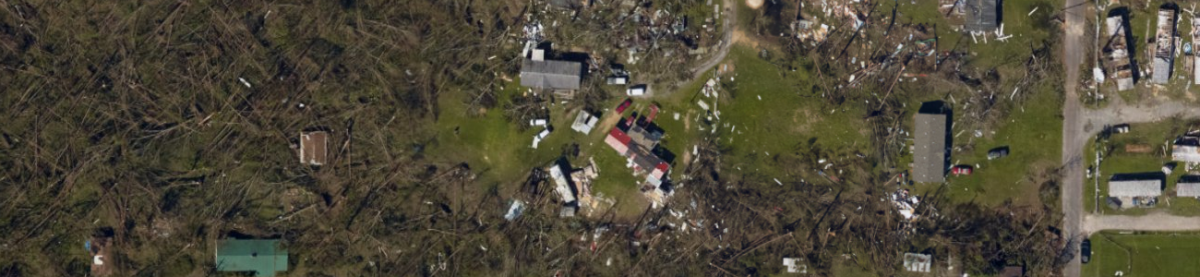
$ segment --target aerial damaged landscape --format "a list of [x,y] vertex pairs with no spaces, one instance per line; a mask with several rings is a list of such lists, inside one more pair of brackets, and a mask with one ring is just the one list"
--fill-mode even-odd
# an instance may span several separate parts
[[1200,19],[1192,2],[1153,0],[449,0],[281,2],[69,2],[0,0],[0,194],[0,276],[1090,276],[1199,276],[1200,269]]

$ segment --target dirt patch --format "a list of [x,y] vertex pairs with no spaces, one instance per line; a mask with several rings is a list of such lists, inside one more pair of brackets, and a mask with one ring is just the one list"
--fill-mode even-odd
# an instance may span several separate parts
[[800,108],[794,111],[792,119],[793,120],[792,131],[796,133],[805,133],[810,131],[811,126],[823,120],[820,113],[816,113],[809,109]]
[[746,0],[746,5],[751,9],[757,9],[763,6],[765,0]]
[[732,33],[734,43],[743,43],[752,47],[756,48],[760,45],[758,41],[749,37],[746,33],[739,28],[735,28]]

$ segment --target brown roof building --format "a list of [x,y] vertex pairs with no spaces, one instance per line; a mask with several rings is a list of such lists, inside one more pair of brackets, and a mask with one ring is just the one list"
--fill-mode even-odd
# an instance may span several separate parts
[[313,131],[309,132],[301,132],[300,149],[299,157],[302,164],[314,165],[319,166],[325,164],[327,160],[327,155],[328,133],[324,131]]

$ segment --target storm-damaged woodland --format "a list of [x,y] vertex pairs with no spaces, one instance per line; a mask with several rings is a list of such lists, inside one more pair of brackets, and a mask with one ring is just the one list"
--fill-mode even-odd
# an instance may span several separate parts
[[[1008,1],[993,25],[972,10],[998,1],[827,1],[618,0],[418,1],[344,1],[303,4],[166,2],[160,3],[0,3],[0,114],[7,118],[0,128],[0,226],[0,276],[167,276],[224,274],[213,258],[221,239],[276,239],[287,252],[283,276],[406,275],[760,275],[795,272],[819,275],[899,275],[925,254],[932,258],[925,270],[942,274],[993,274],[1013,265],[1040,276],[1055,271],[1065,242],[1058,232],[1056,168],[1019,147],[1059,139],[1035,131],[1027,137],[1009,135],[1059,101],[1060,67],[1054,62],[1060,9],[1046,1]],[[940,185],[912,182],[914,116],[919,106],[933,101],[947,114],[949,164],[979,171]],[[858,126],[845,141],[799,127],[784,140],[765,142],[788,151],[758,151],[746,122],[774,120],[740,115],[746,103],[772,103],[799,106],[809,118],[851,117],[854,123],[828,121],[817,124]],[[608,207],[567,213],[552,168],[567,160],[575,164],[559,173],[632,192],[596,197]],[[545,87],[578,77],[578,89],[535,88],[517,81],[535,60],[578,63],[583,71],[565,78],[545,72]],[[606,144],[605,136],[621,129],[644,127],[654,140],[642,153]],[[1010,164],[983,162],[980,154],[999,144],[1014,144]],[[1000,174],[1011,195],[995,202],[978,195]],[[771,90],[797,103],[779,103],[755,90],[766,82],[783,87]],[[667,167],[639,167],[637,158],[649,156]],[[657,189],[669,196],[647,201],[637,194]],[[1034,125],[1059,122],[1049,115]],[[648,127],[658,121],[668,133]]]

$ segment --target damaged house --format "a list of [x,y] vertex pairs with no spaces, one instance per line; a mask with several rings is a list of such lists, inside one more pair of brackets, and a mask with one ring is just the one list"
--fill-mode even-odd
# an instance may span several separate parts
[[1172,149],[1171,156],[1173,161],[1185,162],[1191,164],[1200,163],[1200,137],[1193,133],[1191,133],[1180,137],[1175,140]]
[[635,176],[645,175],[645,179],[641,185],[641,191],[657,205],[669,194],[669,187],[664,184],[671,165],[660,155],[661,151],[655,151],[656,147],[663,136],[663,131],[656,125],[644,118],[637,120],[631,118],[622,118],[606,137],[605,142],[620,154],[628,159],[629,165],[634,171]]
[[1175,53],[1176,41],[1176,27],[1177,11],[1174,9],[1160,9],[1158,13],[1158,19],[1153,48],[1153,70],[1151,78],[1152,83],[1157,84],[1167,84],[1172,72]]
[[1129,46],[1132,40],[1127,34],[1126,30],[1127,26],[1127,22],[1122,15],[1115,15],[1108,17],[1105,21],[1105,38],[1107,43],[1103,50],[1105,54],[1105,65],[1111,79],[1115,80],[1119,92],[1131,89],[1134,84],[1134,64],[1133,57],[1129,52]]
[[579,89],[583,73],[583,64],[579,62],[556,60],[545,60],[546,51],[542,49],[533,49],[531,57],[523,61],[520,76],[522,86],[551,90],[575,90]]

